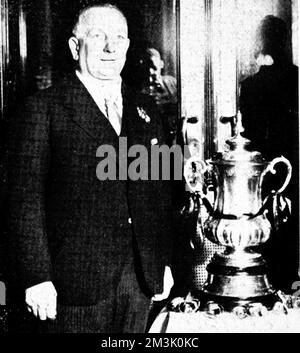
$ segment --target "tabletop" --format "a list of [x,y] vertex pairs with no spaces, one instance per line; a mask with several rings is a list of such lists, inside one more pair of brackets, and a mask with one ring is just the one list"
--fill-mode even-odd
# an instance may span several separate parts
[[[171,310],[169,306],[164,307],[154,321],[148,333],[300,333],[300,307],[289,307],[285,305],[279,308],[262,312],[256,312],[251,315],[238,315],[233,312],[221,312],[217,315],[213,315],[205,311],[198,310],[189,312],[180,312]],[[177,302],[181,299],[176,298]]]

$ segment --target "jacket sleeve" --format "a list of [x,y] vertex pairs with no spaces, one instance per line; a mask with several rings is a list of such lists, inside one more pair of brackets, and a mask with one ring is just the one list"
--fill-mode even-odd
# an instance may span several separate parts
[[24,289],[51,279],[51,263],[48,246],[45,215],[45,187],[50,157],[49,144],[49,126],[46,100],[38,95],[28,99],[11,121],[8,155],[8,218],[9,240],[9,254],[15,279]]

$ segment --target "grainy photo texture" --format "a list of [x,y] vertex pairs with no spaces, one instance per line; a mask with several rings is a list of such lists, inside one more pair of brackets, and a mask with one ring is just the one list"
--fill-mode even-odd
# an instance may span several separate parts
[[[0,333],[124,333],[163,334],[199,333],[300,332],[299,151],[298,0],[123,0],[105,1],[83,0],[1,0],[0,51]],[[123,341],[109,338],[101,342],[101,347],[134,349],[139,343],[135,340]],[[149,338],[148,345],[190,345],[190,341],[154,341]],[[200,343],[193,340],[193,349]]]

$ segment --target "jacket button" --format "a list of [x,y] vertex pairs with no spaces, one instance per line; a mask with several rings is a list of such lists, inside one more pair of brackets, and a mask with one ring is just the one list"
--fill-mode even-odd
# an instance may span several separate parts
[[153,138],[152,140],[151,138],[151,145],[154,145],[158,144],[158,139],[157,138]]
[[132,222],[132,220],[129,216],[128,221],[128,223],[131,224]]

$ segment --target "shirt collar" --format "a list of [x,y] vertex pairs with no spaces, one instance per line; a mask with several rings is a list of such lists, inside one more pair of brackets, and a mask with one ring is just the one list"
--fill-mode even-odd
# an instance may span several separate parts
[[121,88],[122,80],[120,75],[118,79],[112,81],[108,80],[102,80],[91,77],[86,76],[77,70],[76,71],[76,75],[88,90],[88,91],[93,92],[97,91],[98,93],[102,95],[103,99],[112,99],[116,101],[121,100],[122,98],[121,92]]

